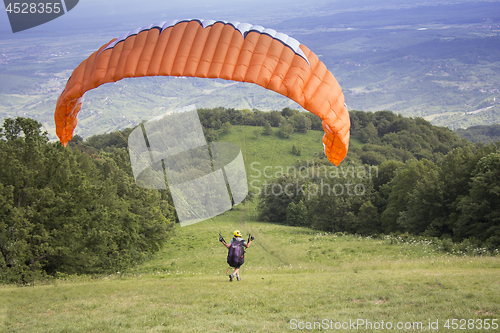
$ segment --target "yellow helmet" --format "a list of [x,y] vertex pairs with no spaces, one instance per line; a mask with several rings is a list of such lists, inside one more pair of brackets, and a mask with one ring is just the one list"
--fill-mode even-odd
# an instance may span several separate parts
[[234,231],[234,237],[242,237],[242,233],[238,230]]

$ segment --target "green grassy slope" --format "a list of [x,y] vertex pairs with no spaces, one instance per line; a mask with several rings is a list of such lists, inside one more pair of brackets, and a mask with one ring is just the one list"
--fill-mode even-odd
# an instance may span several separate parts
[[[330,234],[302,228],[263,223],[257,220],[256,202],[249,202],[210,220],[176,229],[176,236],[165,245],[164,249],[139,266],[107,276],[63,276],[27,287],[0,285],[0,332],[219,332],[287,332],[314,322],[333,327],[363,320],[379,326],[390,322],[396,332],[435,332],[428,324],[438,322],[441,331],[448,319],[473,319],[475,324],[499,318],[500,284],[498,280],[500,258],[449,254],[438,250],[428,242],[402,242],[400,238],[376,239],[351,235]],[[298,159],[311,159],[322,150],[322,132],[310,131],[306,134],[295,133],[289,141],[261,134],[262,127],[233,126],[231,133],[219,136],[219,140],[238,143],[245,159],[249,180],[256,179],[261,182],[267,177],[262,173],[257,178],[257,171],[269,166],[271,176],[282,167],[290,166]],[[242,281],[230,283],[227,277],[226,250],[218,241],[219,231],[228,241],[235,229],[241,230],[246,238],[249,233],[257,237],[246,255],[246,262],[242,269]],[[293,155],[290,148],[294,145],[302,147],[302,156]],[[359,325],[356,331],[366,332],[382,330]],[[397,325],[408,325],[398,331]],[[354,140],[353,145],[362,145]]]
[[[296,162],[304,160],[310,160],[319,155],[323,155],[323,148],[322,139],[324,131],[308,131],[306,134],[297,132],[292,135],[290,139],[280,139],[276,134],[278,128],[273,128],[273,135],[262,135],[263,128],[259,126],[233,126],[231,133],[219,135],[219,142],[232,142],[238,144],[241,149],[247,170],[247,176],[249,183],[256,179],[255,185],[261,184],[269,176],[273,177],[277,174],[280,174],[282,169],[286,173],[287,166],[293,166]],[[292,154],[292,148],[294,145],[301,150],[301,156]]]
[[[491,320],[499,317],[500,286],[498,279],[500,264],[499,258],[458,256],[439,253],[425,243],[398,244],[397,239],[376,239],[320,233],[306,229],[262,223],[254,220],[255,210],[254,205],[239,207],[212,220],[177,229],[177,235],[150,261],[130,270],[103,277],[63,277],[45,284],[28,287],[0,286],[1,331],[12,332],[217,332],[286,332],[315,321],[334,326],[358,320],[370,321],[375,325],[391,323],[395,329],[399,322],[406,326],[405,332],[430,332],[429,323],[438,320],[441,331],[447,319]],[[217,230],[228,240],[237,227],[246,235],[251,232],[256,238],[246,255],[246,262],[242,269],[242,281],[230,283],[226,277],[225,248],[218,242]],[[381,331],[359,325],[357,331]]]

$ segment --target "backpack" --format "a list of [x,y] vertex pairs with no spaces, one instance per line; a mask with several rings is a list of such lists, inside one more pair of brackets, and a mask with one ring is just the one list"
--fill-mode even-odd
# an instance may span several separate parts
[[233,238],[233,241],[229,248],[227,259],[227,263],[232,267],[237,267],[241,266],[244,262],[244,257],[245,251],[243,247],[244,241],[243,239],[239,239]]

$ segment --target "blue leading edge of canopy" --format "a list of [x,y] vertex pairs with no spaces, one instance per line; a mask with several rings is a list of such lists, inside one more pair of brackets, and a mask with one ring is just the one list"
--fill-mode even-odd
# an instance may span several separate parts
[[267,35],[274,39],[279,41],[284,45],[294,51],[294,53],[302,57],[310,65],[308,58],[300,48],[300,43],[295,39],[283,33],[279,33],[272,29],[265,29],[264,27],[247,23],[234,22],[207,20],[191,19],[193,20],[175,20],[167,21],[138,28],[122,35],[115,41],[109,44],[102,52],[108,49],[114,48],[119,43],[124,41],[130,37],[139,34],[140,32],[154,29],[158,29],[160,33],[169,28],[183,22],[187,22],[196,21],[204,28],[210,27],[217,23],[222,23],[226,25],[230,25],[241,33],[244,38],[251,32],[255,32]]

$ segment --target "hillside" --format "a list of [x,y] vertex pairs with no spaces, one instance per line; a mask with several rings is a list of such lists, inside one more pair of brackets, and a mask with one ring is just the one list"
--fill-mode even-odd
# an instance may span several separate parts
[[[339,332],[497,332],[500,328],[500,158],[497,125],[500,121],[499,91],[500,25],[499,0],[467,0],[305,1],[200,2],[114,1],[82,1],[72,13],[28,32],[0,34],[0,312],[0,332]],[[54,106],[74,68],[103,44],[129,30],[164,20],[190,18],[197,13],[200,18],[245,21],[283,32],[300,41],[318,55],[342,86],[350,112],[351,134],[348,156],[337,168],[324,158],[321,120],[284,97],[257,86],[220,80],[167,77],[132,78],[102,86],[86,94],[73,141],[63,148],[54,132]],[[161,159],[151,174],[170,186],[165,190],[139,188],[135,180],[128,148],[128,137],[136,125],[177,108],[196,104],[206,140],[236,143],[242,150],[250,195],[221,215],[181,228],[172,192],[176,179],[170,178]],[[219,242],[219,234],[229,241],[235,230],[255,237],[241,270],[242,280],[229,282],[225,248]],[[211,173],[215,163],[204,156],[205,170],[194,163],[177,163],[176,173],[195,179]],[[137,131],[146,166],[162,148],[149,145],[159,138]],[[192,199],[206,189],[212,198],[213,186],[189,186],[194,195],[185,197],[188,209],[200,207]],[[189,150],[174,162],[201,160],[197,151]],[[189,126],[179,126],[182,140]]]
[[[455,244],[445,237],[412,236],[408,233],[366,236],[321,230],[322,224],[313,225],[316,230],[261,221],[262,209],[255,197],[214,218],[185,227],[175,226],[164,242],[157,240],[159,226],[133,224],[133,214],[125,215],[131,207],[147,224],[164,204],[171,213],[171,203],[154,193],[139,190],[133,185],[123,146],[125,136],[113,133],[80,142],[73,148],[62,149],[59,144],[43,143],[60,154],[66,152],[74,173],[67,173],[72,186],[83,180],[77,191],[63,189],[68,180],[58,184],[57,190],[79,196],[73,202],[70,195],[63,200],[50,193],[50,187],[29,189],[27,193],[45,193],[51,197],[49,216],[50,233],[36,234],[37,227],[25,232],[34,240],[45,240],[35,250],[44,252],[62,232],[74,235],[70,244],[60,243],[54,258],[60,261],[77,250],[75,258],[82,258],[89,262],[68,261],[58,268],[53,261],[50,273],[29,282],[24,275],[24,288],[11,284],[0,284],[0,331],[49,331],[141,332],[146,331],[184,332],[188,331],[283,332],[298,329],[353,329],[376,333],[382,328],[410,332],[429,332],[452,329],[455,325],[469,325],[468,331],[480,332],[485,325],[498,325],[500,289],[497,279],[500,266],[498,249],[479,248],[470,240]],[[278,128],[272,128],[272,135],[264,135],[262,126],[224,125],[217,132],[218,140],[238,143],[244,152],[246,164],[261,163],[248,170],[249,179],[272,182],[279,178],[280,166],[288,167],[303,159],[317,161],[322,152],[321,132],[294,133],[287,139],[277,137]],[[379,120],[377,127],[370,121],[358,123],[358,128],[400,128],[395,132],[380,133],[381,138],[390,133],[405,138],[407,133],[413,133],[415,139],[444,137],[426,148],[441,147],[442,153],[463,142],[446,129],[430,127],[428,123],[404,118],[390,113],[360,113]],[[228,241],[236,228],[246,237],[251,233],[256,238],[246,255],[246,262],[242,267],[242,281],[230,283],[226,275],[226,251],[217,240],[220,232]],[[401,149],[390,145],[395,141],[379,142],[378,130],[369,135],[353,139],[353,160],[343,162],[339,170],[360,166],[359,154],[366,147],[384,147],[388,151]],[[327,210],[327,219],[305,218],[299,213],[295,222],[335,221],[355,214],[347,211],[339,212],[346,206],[324,201],[315,211]],[[55,166],[48,155],[18,173],[44,171],[43,162]],[[146,245],[147,252],[130,264],[125,264],[130,255],[137,255],[133,241]],[[416,159],[389,162],[401,166],[401,175],[406,175],[415,165]],[[2,214],[9,214],[9,187],[1,187],[2,204]],[[80,234],[90,237],[89,247],[79,247],[78,229],[82,227],[95,229]],[[29,212],[36,212],[37,221],[43,221],[48,209],[32,203]],[[371,225],[370,214],[374,206],[364,205],[365,228]],[[108,253],[104,241],[116,250],[125,245],[124,254]],[[79,274],[74,270],[80,264],[91,268],[88,274]],[[376,179],[378,185],[389,180],[390,173],[386,172]],[[69,206],[75,217],[68,219],[60,215]],[[19,239],[24,231],[16,224],[0,230],[19,230]],[[406,177],[394,182],[393,187],[409,183]],[[302,147],[301,157],[291,152],[294,146]],[[95,170],[97,178],[87,177],[87,170]],[[378,207],[384,200],[394,201],[390,195],[375,203]],[[26,248],[17,240],[17,253]],[[114,266],[95,265],[98,259]],[[453,171],[451,178],[461,180],[459,173]],[[31,223],[31,216],[25,213],[23,221]],[[17,208],[14,223],[23,211]],[[423,155],[418,149],[406,153]],[[150,210],[139,207],[149,202]],[[64,227],[58,231],[55,219]],[[428,167],[431,161],[417,162]],[[63,202],[64,210],[53,202]],[[373,199],[368,194],[360,200]],[[289,109],[284,114],[294,117]],[[433,189],[430,194],[443,193]],[[125,222],[113,228],[115,222]],[[15,160],[4,158],[3,163]],[[458,146],[455,151],[467,148]]]
[[[259,197],[259,219],[294,226],[305,226],[328,232],[343,232],[367,235],[392,234],[409,234],[450,240],[457,243],[486,248],[491,253],[500,247],[497,216],[500,208],[500,198],[496,190],[498,184],[500,159],[496,146],[472,144],[446,128],[434,126],[422,118],[407,118],[387,111],[371,112],[351,111],[351,145],[347,158],[336,168],[324,157],[321,138],[323,131],[307,130],[322,128],[314,115],[286,108],[279,112],[275,111],[268,112],[216,108],[197,110],[207,139],[234,142],[241,148],[244,158],[250,195]],[[88,144],[98,149],[114,146],[124,146],[125,135],[117,133],[89,138]]]
[[[281,226],[256,221],[252,206],[242,206],[213,220],[177,229],[175,238],[168,242],[163,250],[146,263],[137,267],[105,276],[65,276],[26,288],[0,286],[0,328],[9,331],[65,331],[126,332],[161,331],[168,332],[217,332],[224,331],[287,332],[299,325],[316,322],[339,325],[360,320],[380,326],[382,321],[407,332],[432,332],[428,325],[437,321],[441,331],[452,324],[451,318],[493,324],[499,316],[498,258],[472,256],[473,252],[456,255],[439,251],[437,247],[426,241],[405,242],[402,238],[377,239],[317,232],[302,228]],[[225,250],[216,239],[218,230],[228,239],[234,228],[255,235],[256,239],[246,255],[246,262],[242,269],[242,281],[230,283],[226,277]],[[363,325],[359,322],[358,330],[369,332],[381,331]],[[468,329],[474,333],[482,330]]]
[[[241,149],[245,165],[250,199],[259,200],[259,219],[324,231],[369,235],[408,233],[441,239],[450,239],[465,246],[485,247],[490,254],[500,245],[494,217],[500,205],[495,191],[498,159],[494,146],[474,146],[447,129],[433,126],[421,118],[407,118],[386,111],[373,113],[351,111],[352,144],[347,157],[338,168],[329,163],[323,154],[321,124],[314,115],[287,108],[269,112],[216,108],[197,110],[207,139],[236,143]],[[177,219],[170,191],[144,190],[135,184],[126,139],[132,129],[92,137],[85,141],[77,135],[66,149],[58,143],[50,143],[40,124],[29,118],[6,119],[1,133],[0,210],[5,219],[0,221],[0,247],[1,281],[27,283],[57,273],[104,273],[130,266],[159,249],[163,241],[171,237],[171,227]],[[192,163],[182,164],[176,175],[203,175],[207,171]],[[477,207],[473,202],[485,202]]]
[[[274,178],[277,168],[283,169],[308,161],[312,163],[317,160],[328,163],[324,156],[322,140],[324,133],[320,119],[311,113],[285,108],[280,111],[263,112],[258,110],[254,111],[217,107],[198,109],[199,117],[208,141],[233,142],[241,148],[247,169],[247,175],[251,178]],[[411,159],[428,159],[437,163],[451,150],[458,147],[473,146],[470,142],[464,140],[447,128],[435,126],[421,118],[410,118],[387,111],[371,112],[355,111],[350,111],[351,133],[348,155],[341,167],[349,168],[355,165],[379,165],[388,160],[405,162]],[[120,148],[127,147],[126,141],[131,129],[89,137],[84,144],[95,149]],[[291,126],[290,137],[284,138],[279,134],[283,125]],[[266,166],[275,171],[272,175],[262,173]],[[270,124],[269,133],[265,133],[265,123]],[[223,125],[230,126],[226,130]],[[79,136],[77,140],[83,140]]]
[[466,129],[458,129],[454,132],[459,135],[459,136],[468,140],[475,143],[480,142],[485,144],[493,142],[497,142],[500,141],[500,124],[495,125],[473,126]]
[[348,106],[352,109],[368,111],[390,110],[408,117],[424,117],[435,125],[448,127],[452,129],[498,123],[499,105],[495,98],[498,94],[498,44],[499,18],[495,13],[499,3],[491,2],[471,2],[462,3],[448,2],[425,5],[413,3],[402,6],[389,5],[385,8],[371,3],[370,7],[344,12],[338,8],[338,2],[325,5],[322,11],[287,20],[282,23],[287,29],[294,31],[298,40],[307,40],[307,45],[318,54],[330,70],[335,74],[344,90]]
[[[135,268],[104,276],[66,276],[27,288],[0,286],[1,328],[10,331],[55,331],[142,332],[146,330],[172,332],[218,332],[223,331],[288,332],[296,325],[325,320],[330,326],[358,320],[406,325],[406,332],[430,332],[429,323],[439,321],[439,328],[444,330],[448,319],[454,318],[493,323],[499,315],[498,258],[470,256],[474,253],[455,255],[439,251],[437,247],[425,241],[407,242],[400,238],[377,239],[321,233],[302,228],[273,225],[255,221],[252,206],[242,206],[211,221],[177,229],[175,238],[148,262]],[[246,254],[246,262],[242,269],[242,281],[230,283],[226,277],[225,250],[217,240],[217,229],[227,238],[236,227],[246,234],[251,233],[257,238]],[[366,332],[379,331],[359,325],[358,329]]]
[[[266,27],[289,34],[315,52],[335,76],[343,89],[348,108],[367,111],[390,110],[408,117],[424,117],[434,124],[453,129],[500,123],[498,62],[499,58],[499,19],[497,14],[498,1],[481,1],[454,3],[419,4],[404,6],[387,4],[367,5],[362,0],[355,10],[337,8],[339,2],[312,4],[298,10],[296,6],[282,8],[279,16],[274,12],[261,11],[238,15],[235,19],[240,20],[248,15],[261,15],[253,20]],[[53,116],[55,104],[74,68],[92,52],[112,38],[136,27],[135,18],[107,28],[90,26],[67,35],[62,28],[59,33],[46,34],[41,38],[29,34],[0,36],[0,120],[10,117],[29,116],[41,122],[52,140],[56,139]],[[90,91],[86,96],[76,133],[84,138],[132,126],[170,110],[195,103],[199,107],[211,108],[221,106],[241,109],[278,110],[285,107],[298,108],[297,104],[288,99],[255,85],[215,80],[159,77],[155,78],[128,79]],[[150,15],[143,25],[160,20]]]

